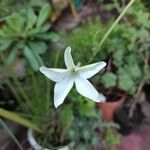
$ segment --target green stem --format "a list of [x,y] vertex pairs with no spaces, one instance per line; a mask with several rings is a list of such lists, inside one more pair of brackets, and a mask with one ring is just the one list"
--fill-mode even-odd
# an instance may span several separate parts
[[[98,49],[100,49],[103,44],[114,28],[119,22],[125,14],[127,11],[135,1],[136,0],[131,0],[128,4],[124,9],[122,12],[115,21],[106,33],[103,37],[98,46]],[[90,63],[97,54],[98,52],[98,50],[94,52],[93,53],[93,54],[90,59],[89,61]]]
[[50,84],[49,79],[46,79],[46,105],[48,107],[46,107],[48,111],[51,103],[50,102]]
[[60,50],[58,50],[55,57],[54,68],[56,68],[57,67],[60,54]]
[[28,101],[29,101],[28,95],[26,93],[23,89],[22,86],[16,77],[13,77],[13,79],[18,90],[23,99],[26,101],[27,105],[29,105]]
[[31,76],[34,88],[36,99],[40,98],[39,97],[39,95],[40,91],[38,87],[39,87],[37,83],[38,83],[38,82],[35,75],[33,71],[30,71]]
[[[50,105],[49,105],[49,99],[50,99],[49,97],[50,97],[50,84],[49,84],[49,80],[48,79],[46,79],[46,108],[48,110]],[[44,65],[40,57],[37,54],[36,57],[40,65],[43,66]],[[36,87],[35,88],[36,91],[35,91],[36,93],[41,90],[38,90]],[[33,80],[35,80],[33,76]],[[35,83],[37,87],[37,84]],[[35,81],[34,82],[35,82]]]
[[6,83],[16,98],[16,99],[22,108],[23,108],[27,110],[27,106],[26,105],[23,101],[16,88],[13,87],[15,87],[11,82],[9,79],[5,81],[7,82]]

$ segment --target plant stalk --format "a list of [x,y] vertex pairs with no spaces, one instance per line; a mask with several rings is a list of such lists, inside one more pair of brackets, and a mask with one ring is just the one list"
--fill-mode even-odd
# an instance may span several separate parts
[[134,101],[129,111],[129,118],[132,118],[134,114],[135,108],[136,110],[136,105],[138,101],[139,97],[144,85],[144,81],[143,79],[138,87],[136,95],[135,93]]
[[122,12],[115,21],[106,33],[103,37],[98,46],[96,51],[94,52],[93,53],[93,54],[90,59],[89,62],[91,62],[97,54],[98,53],[98,49],[100,49],[105,41],[108,37],[112,31],[122,18],[125,14],[127,11],[132,5],[135,1],[136,0],[131,0],[128,4],[124,9]]

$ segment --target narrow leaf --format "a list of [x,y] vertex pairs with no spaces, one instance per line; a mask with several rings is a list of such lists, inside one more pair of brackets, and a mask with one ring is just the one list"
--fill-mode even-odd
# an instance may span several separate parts
[[34,28],[32,27],[36,24],[37,18],[37,17],[34,12],[33,9],[29,8],[28,10],[27,8],[27,20],[26,31],[27,31],[32,28]]
[[30,42],[29,44],[30,50],[31,48],[33,52],[38,54],[42,54],[46,52],[47,48],[47,45],[43,42],[35,42],[37,43],[33,42]]
[[50,40],[54,42],[58,41],[60,38],[60,36],[56,33],[52,32],[50,33],[38,34],[34,36],[42,40]]
[[10,53],[7,59],[7,63],[8,65],[12,65],[15,61],[16,57],[17,54],[16,49],[13,49]]
[[35,130],[40,133],[42,133],[42,130],[40,129],[34,124],[28,120],[24,118],[19,116],[13,112],[5,110],[6,109],[0,108],[0,116],[10,120],[24,126],[28,128],[31,128]]
[[5,49],[9,48],[13,41],[12,39],[0,39],[0,51],[7,50]]
[[14,31],[21,32],[24,25],[25,20],[24,19],[19,13],[14,13],[14,15],[13,13],[11,17],[6,20],[8,21],[6,21],[10,28],[11,27]]
[[42,8],[39,14],[39,15],[37,23],[37,27],[41,26],[48,18],[50,16],[51,10],[51,6],[49,4],[45,4]]
[[69,127],[71,123],[73,120],[73,111],[71,105],[67,105],[63,110],[61,114],[60,115],[59,122],[61,125],[61,126],[65,127]]
[[31,49],[28,49],[30,48],[26,46],[23,50],[23,52],[25,56],[29,62],[31,66],[34,70],[38,70],[39,69],[39,65],[38,62],[35,57]]

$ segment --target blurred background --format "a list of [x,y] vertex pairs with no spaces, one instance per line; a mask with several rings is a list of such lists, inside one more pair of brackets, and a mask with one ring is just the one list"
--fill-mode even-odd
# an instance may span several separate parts
[[[0,150],[93,150],[149,150],[150,144],[150,0],[48,0],[0,0]],[[89,80],[99,92],[103,93],[106,97],[106,103],[96,103],[78,94],[74,87],[61,106],[56,109],[53,104],[54,86],[55,84],[42,75],[39,69],[43,65],[50,68],[65,68],[64,57],[64,51],[67,46],[71,46],[74,62],[82,66],[101,61],[105,61],[108,65],[101,71]],[[119,22],[114,23],[120,14],[125,11],[125,13],[119,20]]]

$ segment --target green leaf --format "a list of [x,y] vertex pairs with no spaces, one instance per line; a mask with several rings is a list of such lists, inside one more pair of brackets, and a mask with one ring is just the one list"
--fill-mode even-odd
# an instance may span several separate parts
[[27,31],[32,28],[33,28],[34,24],[35,25],[37,21],[37,17],[34,12],[32,8],[28,8],[30,9],[27,9],[27,20],[26,31]]
[[60,115],[59,121],[61,125],[61,126],[66,127],[70,126],[71,123],[73,119],[73,111],[71,105],[68,105],[64,107],[61,114]]
[[138,64],[139,62],[139,60],[136,54],[134,53],[130,54],[125,58],[128,60],[125,60],[129,63],[127,64],[133,65],[134,64]]
[[23,49],[26,45],[26,40],[19,40],[16,44],[16,48],[21,49]]
[[6,20],[7,24],[15,31],[19,32],[23,32],[23,28],[25,21],[23,17],[24,16],[22,16],[18,13],[14,13],[13,15]]
[[137,15],[136,13],[137,17],[137,24],[138,24],[144,27],[149,28],[148,22],[149,20],[149,16],[150,18],[149,12],[144,12],[141,10],[137,11]]
[[114,74],[110,72],[105,73],[102,77],[101,80],[101,81],[104,85],[107,89],[108,88],[111,87],[116,86],[117,82],[117,76]]
[[60,37],[57,33],[51,32],[52,33],[48,33],[38,34],[34,36],[42,40],[50,40],[54,42],[58,41],[60,38]]
[[31,66],[34,70],[38,70],[39,68],[39,64],[33,53],[31,49],[28,49],[30,48],[26,46],[23,50],[23,53],[26,58],[30,64]]
[[40,66],[44,65],[42,60],[40,56],[38,55],[40,54],[34,53],[36,58],[37,59]]
[[8,49],[11,45],[14,40],[12,39],[0,39],[0,51],[2,51]]
[[46,52],[47,48],[47,45],[43,42],[30,42],[29,44],[30,50],[31,48],[33,52],[38,54],[42,54]]
[[142,74],[140,68],[138,64],[134,64],[132,65],[128,65],[127,70],[133,79],[135,79],[135,80],[139,78],[139,76],[140,78]]
[[89,100],[86,98],[82,99],[81,99],[78,105],[78,107],[80,115],[87,116],[85,117],[90,117],[95,116],[95,103],[94,102]]
[[28,120],[19,116],[13,112],[8,111],[2,108],[0,108],[0,116],[4,117],[5,118],[15,122],[28,128],[31,128],[35,130],[40,133],[42,133],[42,130],[40,129],[35,125]]
[[7,63],[8,65],[12,65],[15,61],[17,56],[17,52],[16,49],[13,49],[10,53],[7,59]]
[[51,6],[49,4],[45,4],[41,9],[39,15],[37,23],[37,27],[41,26],[48,18],[50,16],[51,10]]
[[43,33],[48,31],[49,30],[51,25],[49,24],[45,24],[39,27],[33,28],[35,29],[29,30],[26,34],[26,35],[31,36],[35,36],[37,34]]
[[3,25],[0,35],[1,33],[1,36],[5,38],[16,37],[16,33],[10,26],[6,25],[4,27]]
[[114,64],[118,67],[122,65],[123,64],[123,60],[124,52],[123,50],[118,50],[113,52]]
[[47,23],[43,24],[40,28],[40,33],[47,32],[50,28],[51,27],[50,23]]
[[135,83],[132,79],[130,75],[125,71],[124,72],[122,68],[121,70],[122,70],[118,75],[119,87],[124,90],[131,94],[134,92],[135,92],[136,88]]
[[38,34],[36,33],[40,33],[41,29],[40,26],[39,28],[35,28],[31,30],[30,30],[25,34],[28,36],[32,36]]

